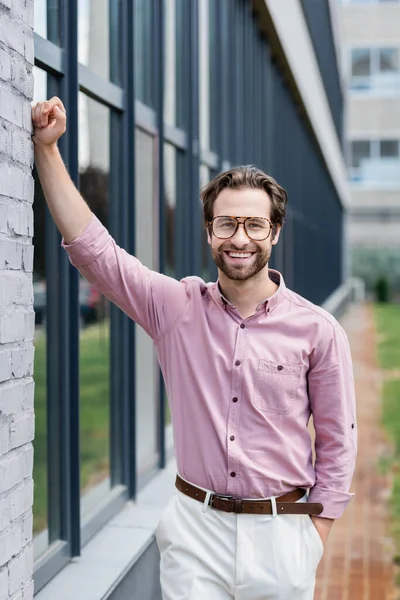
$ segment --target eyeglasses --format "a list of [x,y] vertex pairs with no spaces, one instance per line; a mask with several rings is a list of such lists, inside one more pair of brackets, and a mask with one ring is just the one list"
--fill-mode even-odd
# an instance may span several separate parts
[[219,216],[208,222],[208,224],[212,229],[213,234],[220,239],[228,239],[234,236],[240,224],[243,224],[245,232],[249,238],[255,241],[261,241],[266,239],[269,237],[273,225],[269,219],[261,217],[245,217],[223,216]]

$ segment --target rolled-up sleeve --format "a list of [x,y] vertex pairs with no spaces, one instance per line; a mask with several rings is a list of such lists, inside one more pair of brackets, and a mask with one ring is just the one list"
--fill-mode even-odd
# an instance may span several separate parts
[[355,466],[357,447],[357,435],[356,412],[353,367],[348,339],[340,325],[336,324],[330,328],[329,332],[314,353],[308,377],[309,396],[316,436],[315,441],[316,460],[315,465],[316,480],[314,487],[310,490],[309,501],[322,503],[324,507],[321,517],[336,519],[340,517],[354,494],[350,493],[350,488]]
[[118,306],[130,317],[145,329],[150,336],[155,339],[171,328],[182,313],[189,300],[185,283],[176,280],[153,271],[144,266],[139,260],[118,246],[107,230],[94,215],[82,234],[69,244],[62,241],[63,248],[68,252],[70,261],[79,271],[88,282],[95,285],[97,289]]

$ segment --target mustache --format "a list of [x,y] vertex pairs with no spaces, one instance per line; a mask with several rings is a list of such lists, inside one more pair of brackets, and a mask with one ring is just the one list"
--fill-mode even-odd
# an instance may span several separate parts
[[258,251],[258,248],[251,247],[251,246],[243,248],[239,248],[232,246],[227,246],[223,245],[219,247],[219,252],[249,252],[254,253]]

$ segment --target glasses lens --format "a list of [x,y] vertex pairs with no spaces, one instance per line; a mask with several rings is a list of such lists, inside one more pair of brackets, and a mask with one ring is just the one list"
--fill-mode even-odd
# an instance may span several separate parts
[[249,237],[255,240],[264,240],[269,236],[271,227],[269,221],[265,219],[259,218],[252,218],[246,220],[245,225],[246,231]]
[[237,224],[236,220],[230,217],[225,217],[216,217],[213,222],[213,231],[215,236],[219,238],[229,238],[233,236],[235,232]]

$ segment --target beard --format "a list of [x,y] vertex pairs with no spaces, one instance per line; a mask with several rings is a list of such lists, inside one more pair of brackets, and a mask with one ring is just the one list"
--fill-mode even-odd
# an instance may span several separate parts
[[[272,249],[269,247],[262,249],[258,247],[254,248],[239,249],[232,247],[229,243],[225,246],[224,244],[217,249],[212,249],[212,255],[216,265],[221,272],[230,279],[236,281],[245,281],[255,276],[266,267],[270,259]],[[236,252],[255,252],[251,260],[251,264],[229,264],[224,253],[229,251]]]

